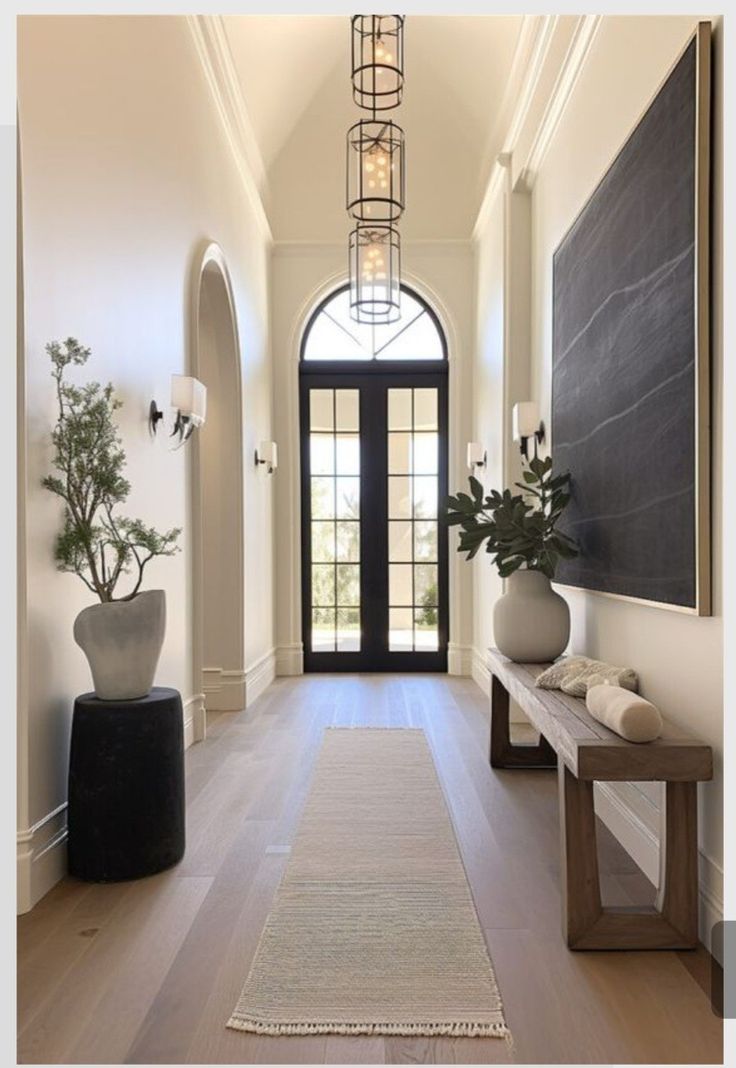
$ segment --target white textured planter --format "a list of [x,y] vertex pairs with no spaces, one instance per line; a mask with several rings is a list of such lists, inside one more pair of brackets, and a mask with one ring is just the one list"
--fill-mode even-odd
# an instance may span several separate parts
[[495,603],[493,615],[494,640],[498,650],[514,662],[544,662],[553,660],[562,653],[568,644],[570,632],[570,614],[567,602],[551,588],[550,580],[539,570],[517,570],[507,580],[507,590]]
[[148,694],[152,686],[165,634],[166,614],[165,592],[161,589],[139,593],[131,600],[96,604],[83,609],[74,622],[74,639],[88,658],[97,697],[106,700],[122,700],[139,698]]

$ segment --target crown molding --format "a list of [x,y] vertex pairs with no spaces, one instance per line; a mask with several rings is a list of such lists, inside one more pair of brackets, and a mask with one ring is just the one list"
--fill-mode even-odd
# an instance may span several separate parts
[[267,212],[268,184],[266,171],[237,75],[222,16],[208,15],[187,15],[186,21],[219,117],[246,193],[262,230],[270,242],[273,238]]
[[526,67],[517,101],[502,148],[492,169],[473,230],[473,238],[477,240],[485,227],[494,200],[501,186],[506,168],[512,166],[514,172],[519,174],[520,188],[528,192],[532,189],[542,163],[592,45],[602,20],[602,15],[587,15],[579,17],[539,123],[529,139],[530,146],[521,165],[513,158],[523,135],[528,134],[532,105],[538,94],[543,73],[550,62],[558,33],[564,32],[560,16],[525,17],[520,44],[515,55],[511,79],[517,67]]
[[540,124],[537,130],[526,159],[520,169],[519,180],[525,189],[531,190],[555,132],[570,99],[576,83],[590,51],[603,17],[598,14],[582,16],[578,21],[574,34]]

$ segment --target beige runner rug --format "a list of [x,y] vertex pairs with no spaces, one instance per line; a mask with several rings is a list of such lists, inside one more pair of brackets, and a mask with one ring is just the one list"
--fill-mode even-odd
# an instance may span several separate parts
[[286,868],[241,995],[228,1027],[270,1035],[345,1034],[508,1036],[500,996],[429,747],[423,731],[414,729],[328,728],[319,754],[307,802]]

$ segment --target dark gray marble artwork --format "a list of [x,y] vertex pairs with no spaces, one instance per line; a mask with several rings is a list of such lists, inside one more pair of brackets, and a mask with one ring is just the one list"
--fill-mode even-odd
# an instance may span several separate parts
[[561,563],[556,576],[561,583],[679,606],[696,606],[695,479],[696,460],[695,243],[695,118],[696,114],[695,45],[693,41],[554,254],[553,297],[552,448],[556,470],[572,473],[572,499],[561,526],[578,540],[582,552],[578,559]]

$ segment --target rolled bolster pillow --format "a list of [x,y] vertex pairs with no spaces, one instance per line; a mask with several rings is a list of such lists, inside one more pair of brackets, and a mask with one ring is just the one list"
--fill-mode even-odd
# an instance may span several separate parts
[[611,730],[631,742],[647,742],[656,739],[662,732],[662,717],[657,707],[637,694],[618,686],[602,684],[589,687],[586,697],[586,706],[592,716]]

